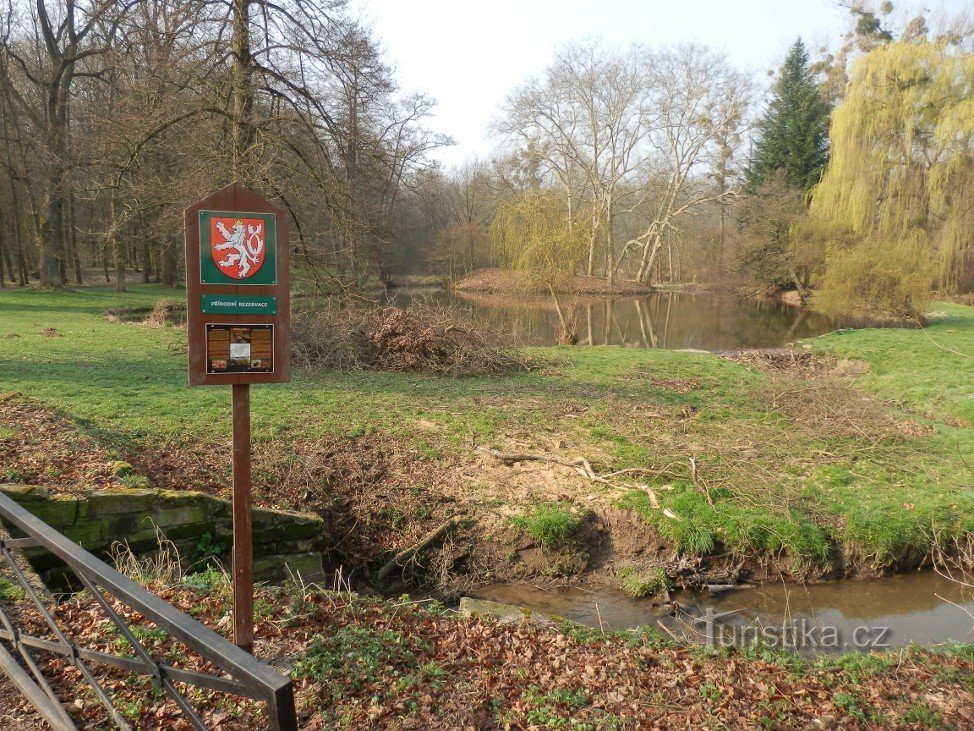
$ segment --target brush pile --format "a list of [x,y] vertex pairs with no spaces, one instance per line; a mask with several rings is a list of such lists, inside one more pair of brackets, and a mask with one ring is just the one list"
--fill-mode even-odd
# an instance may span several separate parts
[[292,317],[292,357],[296,366],[311,370],[334,370],[343,371],[366,370],[411,371],[453,376],[492,375],[528,369],[528,362],[497,334],[480,324],[465,320],[456,312],[440,310],[424,304],[414,304],[409,309],[356,302],[331,302],[295,312]]

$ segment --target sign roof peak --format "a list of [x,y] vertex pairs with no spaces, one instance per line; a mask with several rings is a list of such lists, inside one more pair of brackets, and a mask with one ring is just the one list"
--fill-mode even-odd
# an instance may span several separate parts
[[204,198],[192,204],[186,210],[205,210],[209,209],[266,212],[282,215],[282,211],[270,201],[237,180],[211,193]]

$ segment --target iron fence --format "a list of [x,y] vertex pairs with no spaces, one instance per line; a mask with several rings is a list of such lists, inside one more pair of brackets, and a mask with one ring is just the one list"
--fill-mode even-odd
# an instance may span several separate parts
[[[255,700],[266,704],[269,727],[275,731],[290,731],[298,729],[291,680],[123,575],[27,511],[8,496],[0,493],[0,519],[26,537],[0,540],[0,556],[51,631],[48,637],[33,636],[19,629],[16,619],[0,606],[0,640],[8,642],[19,659],[0,641],[0,668],[43,717],[56,730],[77,728],[43,673],[35,656],[38,652],[62,656],[75,667],[120,729],[132,728],[88,666],[95,662],[149,678],[164,691],[196,729],[207,729],[202,718],[175,684],[181,684]],[[133,655],[118,655],[80,646],[63,631],[12,553],[39,547],[56,556],[75,574],[132,649]],[[108,597],[118,600],[223,672],[223,676],[177,668],[153,656],[135,635]]]

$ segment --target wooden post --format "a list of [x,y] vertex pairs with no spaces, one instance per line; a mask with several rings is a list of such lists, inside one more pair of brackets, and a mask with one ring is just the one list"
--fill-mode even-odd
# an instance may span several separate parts
[[249,384],[232,384],[233,481],[232,517],[233,527],[232,572],[233,620],[233,640],[235,644],[252,653],[254,636],[253,600],[252,497],[251,491],[250,406]]

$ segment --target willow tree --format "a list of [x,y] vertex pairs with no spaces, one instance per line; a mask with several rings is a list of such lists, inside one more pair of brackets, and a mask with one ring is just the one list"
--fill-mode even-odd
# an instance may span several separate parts
[[552,298],[560,323],[559,341],[569,343],[577,342],[577,336],[572,318],[563,303],[561,295],[572,296],[576,288],[574,278],[588,252],[589,233],[584,226],[572,223],[567,213],[567,207],[563,198],[550,191],[537,191],[524,194],[499,208],[491,224],[490,237],[495,254],[506,266],[518,273],[526,289],[534,291],[546,291]]
[[834,111],[831,129],[831,158],[821,183],[812,191],[812,218],[828,230],[823,301],[843,297],[847,306],[871,306],[915,315],[934,287],[957,291],[971,262],[974,216],[974,56],[942,41],[896,41],[876,48],[855,64],[844,102]]

